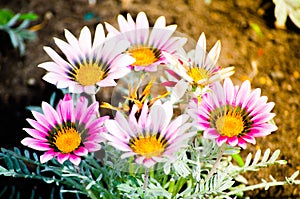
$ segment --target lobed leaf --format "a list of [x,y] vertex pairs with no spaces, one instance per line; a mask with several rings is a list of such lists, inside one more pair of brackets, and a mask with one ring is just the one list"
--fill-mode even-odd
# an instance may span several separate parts
[[260,159],[261,155],[261,151],[262,150],[258,149],[255,155],[253,160],[252,165],[256,165]]

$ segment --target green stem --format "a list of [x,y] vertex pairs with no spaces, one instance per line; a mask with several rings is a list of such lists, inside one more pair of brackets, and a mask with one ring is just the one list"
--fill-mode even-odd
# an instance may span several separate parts
[[184,184],[184,182],[185,184],[187,180],[185,180],[187,179],[182,177],[176,182],[175,187],[173,191],[173,195],[175,196],[180,191]]
[[[87,194],[88,194],[91,199],[97,199],[96,195],[90,190],[92,189],[87,189],[87,183],[85,182],[83,183]],[[75,165],[75,167],[74,165],[75,169],[80,176],[81,174],[81,172],[79,167]]]
[[[91,100],[91,104],[95,103],[97,101],[96,98],[96,94],[90,94]],[[100,113],[98,109],[97,112],[97,117],[100,117]]]
[[175,182],[174,179],[170,179],[169,183],[168,190],[169,193],[173,193],[174,189]]
[[149,168],[145,168],[144,181],[144,186],[143,187],[145,191],[146,191],[148,184],[149,170]]
[[168,179],[168,175],[164,175],[162,182],[161,186],[162,184],[163,188],[166,184]]
[[149,176],[150,178],[154,178],[155,172],[154,171],[154,167],[151,167],[151,169],[149,169]]
[[[267,182],[267,183],[265,182],[258,184],[253,185],[240,188],[237,189],[229,192],[228,191],[227,195],[234,195],[240,192],[248,191],[256,189],[265,188],[267,187],[278,186],[286,185],[291,184],[289,182],[285,181],[281,181],[277,182],[278,181],[274,182]],[[300,180],[295,180],[291,183],[294,184],[300,184]]]
[[93,192],[89,189],[90,190],[86,190],[87,192],[87,193],[91,199],[98,199]]
[[208,175],[205,181],[208,182],[206,181],[210,181],[209,180],[215,172],[217,168],[219,165],[221,159],[223,155],[225,150],[226,145],[225,142],[222,146],[221,144],[220,150],[217,157],[216,161],[212,168],[208,174]]
[[90,94],[91,100],[91,104],[95,102],[96,102],[96,95],[94,94]]

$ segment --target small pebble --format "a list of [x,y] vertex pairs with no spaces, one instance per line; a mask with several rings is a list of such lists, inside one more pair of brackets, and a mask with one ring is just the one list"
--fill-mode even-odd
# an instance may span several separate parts
[[293,73],[293,77],[297,79],[298,79],[300,75],[298,71],[294,71]]
[[36,83],[36,79],[34,78],[29,78],[27,82],[28,85],[30,86],[34,86]]
[[285,78],[283,77],[285,77],[283,72],[281,71],[273,71],[272,73],[271,71],[271,76],[275,79],[281,80]]

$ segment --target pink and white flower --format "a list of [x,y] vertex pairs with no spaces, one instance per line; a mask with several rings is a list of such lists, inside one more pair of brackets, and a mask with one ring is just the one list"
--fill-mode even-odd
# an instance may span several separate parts
[[85,92],[91,94],[95,94],[100,87],[116,86],[115,79],[118,79],[124,76],[130,72],[130,68],[128,66],[136,60],[127,54],[122,54],[129,46],[129,42],[125,40],[119,40],[116,38],[106,39],[104,30],[102,24],[99,24],[96,29],[93,43],[92,45],[91,31],[86,27],[82,29],[78,40],[67,30],[65,30],[65,35],[67,42],[61,40],[57,38],[54,38],[55,43],[64,54],[67,60],[63,59],[59,54],[49,47],[44,47],[44,49],[53,61],[40,64],[38,66],[45,69],[49,72],[42,78],[46,81],[55,85],[59,88],[69,88],[69,92],[74,93],[80,93]]
[[173,115],[173,108],[171,102],[166,102],[162,105],[160,101],[156,101],[150,110],[146,101],[137,120],[136,116],[138,107],[134,105],[127,119],[122,113],[118,111],[114,120],[107,120],[105,123],[108,132],[101,135],[108,141],[108,143],[117,149],[124,152],[121,158],[127,158],[125,157],[135,156],[136,163],[143,165],[148,168],[151,167],[158,162],[164,162],[171,158],[174,158],[174,153],[187,145],[187,140],[196,133],[193,132],[185,133],[191,127],[191,123],[187,123],[189,116],[185,114],[179,116],[171,122],[171,119]]
[[[193,88],[194,92],[200,94],[202,89],[217,81],[219,81],[227,77],[231,76],[234,72],[234,67],[221,68],[217,63],[221,48],[221,44],[219,40],[206,55],[206,38],[204,33],[202,33],[199,38],[195,50],[191,50],[189,53],[182,55],[178,57],[170,55],[166,52],[162,52],[171,65],[171,70],[167,70],[168,73],[176,79],[178,80],[181,78],[186,80]],[[176,85],[174,81],[170,81],[170,82],[163,83],[168,86]]]
[[108,31],[109,32],[108,37],[112,37],[119,36],[126,39],[130,42],[130,46],[126,51],[137,60],[131,65],[134,70],[139,71],[145,71],[152,72],[157,71],[157,66],[160,64],[166,63],[167,61],[161,52],[164,51],[174,55],[178,51],[183,49],[183,46],[186,42],[186,38],[178,37],[172,37],[177,27],[176,25],[172,25],[166,26],[166,20],[164,16],[159,17],[156,21],[152,30],[150,31],[149,27],[149,23],[146,15],[143,11],[137,14],[136,21],[134,21],[130,14],[127,14],[127,19],[121,15],[118,16],[118,22],[120,31],[115,28],[107,23],[105,24]]
[[250,85],[249,81],[244,81],[240,88],[238,86],[234,86],[232,82],[229,78],[226,78],[222,87],[221,83],[215,83],[212,88],[212,92],[207,92],[199,103],[197,99],[191,100],[191,108],[189,109],[189,113],[196,123],[197,129],[204,131],[203,134],[204,138],[215,139],[219,146],[226,143],[232,146],[239,146],[245,149],[247,142],[254,144],[256,143],[255,137],[262,137],[268,135],[272,132],[277,130],[276,125],[270,122],[275,115],[271,111],[275,105],[272,101],[267,103],[267,96],[261,96],[261,90],[258,88],[252,91]]
[[39,151],[46,151],[40,158],[41,163],[45,163],[51,159],[56,157],[59,163],[63,164],[66,160],[70,160],[74,165],[79,165],[82,156],[86,155],[90,152],[94,152],[101,149],[100,143],[103,139],[100,134],[106,132],[106,128],[104,126],[104,121],[108,119],[108,116],[101,117],[97,117],[99,105],[97,101],[89,106],[88,105],[88,100],[83,96],[78,99],[74,108],[73,100],[70,94],[66,94],[62,100],[58,104],[56,111],[52,106],[45,102],[42,103],[43,114],[32,110],[32,113],[35,119],[27,119],[28,123],[34,128],[23,128],[31,137],[24,138],[21,142],[24,145]]

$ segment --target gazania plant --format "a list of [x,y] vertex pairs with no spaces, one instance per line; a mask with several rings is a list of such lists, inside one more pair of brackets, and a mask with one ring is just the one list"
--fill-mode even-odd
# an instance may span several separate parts
[[[27,119],[28,124],[23,133],[24,137],[20,142],[28,149],[21,150],[17,147],[13,150],[1,148],[0,157],[0,175],[41,180],[47,183],[53,183],[52,198],[132,198],[242,198],[247,196],[247,191],[291,184],[300,184],[297,179],[298,171],[281,181],[276,181],[273,177],[258,184],[249,184],[245,176],[246,171],[260,172],[262,168],[275,164],[286,164],[286,160],[278,160],[280,153],[279,149],[273,153],[268,149],[263,153],[258,149],[253,159],[251,153],[244,157],[239,152],[256,144],[256,139],[267,136],[277,130],[272,110],[275,104],[262,95],[260,88],[251,88],[251,83],[247,80],[236,86],[230,78],[234,73],[234,66],[225,67],[217,65],[221,49],[220,40],[207,53],[205,36],[202,32],[193,49],[189,51],[185,48],[185,43],[192,39],[176,35],[176,25],[167,25],[165,17],[159,17],[151,28],[145,12],[140,12],[135,19],[129,14],[125,17],[118,15],[118,29],[107,23],[97,25],[93,40],[90,29],[83,26],[78,39],[69,31],[65,30],[66,41],[57,38],[53,39],[60,52],[56,51],[49,47],[43,47],[52,60],[38,65],[46,71],[44,80],[57,86],[57,91],[48,102],[43,101],[41,107],[30,107],[33,116]],[[104,86],[111,89],[110,101],[104,101],[98,93]],[[62,93],[62,99],[56,99],[56,93]]]

